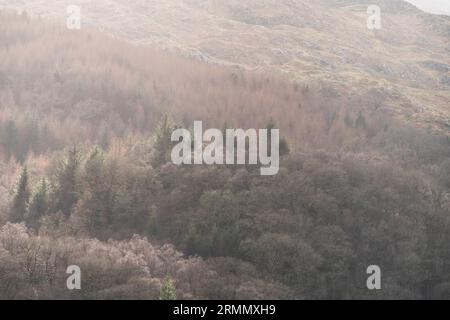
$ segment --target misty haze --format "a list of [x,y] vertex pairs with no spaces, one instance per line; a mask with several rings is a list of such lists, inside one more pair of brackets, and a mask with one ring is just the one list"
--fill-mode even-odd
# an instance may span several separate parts
[[0,299],[179,300],[263,300],[450,299],[450,2],[410,0],[113,0],[0,0]]

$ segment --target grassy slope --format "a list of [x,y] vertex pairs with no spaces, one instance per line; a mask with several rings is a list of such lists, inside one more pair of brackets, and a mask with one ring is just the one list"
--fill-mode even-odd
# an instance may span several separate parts
[[[370,95],[371,100],[385,100],[386,113],[393,114],[423,127],[429,127],[449,133],[450,110],[447,105],[450,100],[450,58],[448,46],[450,38],[450,17],[426,15],[403,1],[327,0],[310,2],[305,0],[289,1],[262,0],[239,1],[197,0],[175,1],[138,1],[102,0],[93,2],[79,2],[82,6],[84,23],[140,43],[168,49],[211,62],[237,65],[251,69],[285,73],[298,82],[330,87],[339,93],[360,96]],[[24,8],[37,15],[52,16],[63,22],[66,7],[74,1],[29,1],[25,4],[18,4],[9,0],[1,0],[0,5]],[[379,3],[382,11],[382,30],[374,32],[366,28],[367,4]]]

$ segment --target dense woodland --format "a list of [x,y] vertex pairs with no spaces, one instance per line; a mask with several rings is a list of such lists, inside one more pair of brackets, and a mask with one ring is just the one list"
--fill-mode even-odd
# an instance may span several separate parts
[[[90,30],[72,32],[27,16],[2,13],[0,20],[0,299],[86,298],[91,299],[317,299],[450,298],[450,141],[446,133],[430,133],[394,119],[383,112],[383,95],[376,91],[369,97],[349,96],[326,87],[313,87],[306,83],[295,83],[278,76],[197,62],[149,48],[138,47]],[[262,128],[275,125],[280,128],[284,143],[280,172],[274,177],[260,176],[256,166],[174,166],[169,160],[171,131],[177,126],[190,127],[194,120],[202,120],[211,128]],[[383,270],[383,291],[369,291],[366,287],[366,267],[372,264],[378,264]],[[67,291],[65,269],[70,264],[79,265],[83,271],[83,290]]]

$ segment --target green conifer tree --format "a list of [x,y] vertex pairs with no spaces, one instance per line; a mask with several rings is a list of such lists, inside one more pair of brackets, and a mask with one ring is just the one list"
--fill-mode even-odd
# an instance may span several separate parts
[[54,211],[62,211],[66,216],[70,215],[72,209],[78,200],[79,168],[81,161],[81,153],[75,146],[70,149],[64,159],[60,162],[56,171],[55,182],[54,207],[55,205]]
[[173,120],[166,114],[161,118],[158,126],[155,131],[154,152],[152,159],[152,167],[158,167],[165,164],[170,161],[170,157],[172,148],[174,144],[171,140],[172,133],[177,127]]
[[160,300],[176,300],[176,289],[170,276],[166,276],[166,277],[163,283],[160,293]]
[[38,223],[40,218],[47,213],[48,207],[48,185],[47,181],[44,177],[37,187],[33,195],[30,203],[28,215],[27,220],[27,225],[34,228],[38,228]]
[[27,166],[25,165],[22,170],[22,172],[19,179],[14,197],[12,206],[10,214],[10,221],[14,223],[18,223],[24,221],[28,208],[30,197],[29,179]]

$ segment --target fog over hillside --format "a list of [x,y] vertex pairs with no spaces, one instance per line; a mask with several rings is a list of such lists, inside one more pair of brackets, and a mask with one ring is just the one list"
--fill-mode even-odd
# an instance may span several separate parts
[[44,0],[0,0],[0,300],[27,299],[257,300],[450,299],[450,16],[429,14],[402,0]]

